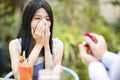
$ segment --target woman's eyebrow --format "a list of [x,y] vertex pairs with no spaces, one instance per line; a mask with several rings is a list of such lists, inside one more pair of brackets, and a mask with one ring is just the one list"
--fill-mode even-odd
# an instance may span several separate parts
[[41,17],[41,15],[33,15],[36,16]]
[[[40,15],[36,15],[34,16],[43,17]],[[43,16],[46,17],[50,17],[48,16]]]

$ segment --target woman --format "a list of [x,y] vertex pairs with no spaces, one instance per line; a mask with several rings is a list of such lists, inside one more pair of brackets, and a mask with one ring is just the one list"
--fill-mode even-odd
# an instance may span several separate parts
[[42,0],[33,0],[29,2],[24,11],[23,16],[22,25],[19,33],[17,37],[17,39],[12,40],[9,45],[9,48],[11,60],[11,64],[15,79],[19,79],[18,74],[18,68],[19,56],[22,55],[22,54],[25,49],[25,56],[28,60],[28,63],[32,63],[33,67],[33,80],[37,80],[38,75],[38,71],[41,69],[52,69],[59,65],[61,65],[61,63],[63,52],[63,44],[60,40],[52,38],[53,19],[53,17],[52,10],[50,6],[47,2],[48,1]]

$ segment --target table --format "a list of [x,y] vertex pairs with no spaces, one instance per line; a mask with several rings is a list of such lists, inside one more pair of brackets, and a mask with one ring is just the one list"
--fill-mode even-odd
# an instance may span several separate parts
[[0,78],[0,80],[14,80],[16,79],[12,79],[4,78]]

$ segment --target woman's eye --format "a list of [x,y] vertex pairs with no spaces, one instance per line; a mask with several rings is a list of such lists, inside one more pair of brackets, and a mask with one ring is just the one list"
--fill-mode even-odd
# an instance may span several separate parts
[[48,19],[45,20],[50,21],[49,17]]
[[37,19],[41,20],[41,18],[36,17],[33,19]]
[[50,21],[50,18],[46,18],[47,21]]

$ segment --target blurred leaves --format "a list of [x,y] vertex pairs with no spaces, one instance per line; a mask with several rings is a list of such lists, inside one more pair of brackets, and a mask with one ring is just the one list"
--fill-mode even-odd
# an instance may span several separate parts
[[120,1],[118,0],[114,0],[116,1],[110,1],[111,4],[116,5],[114,6],[120,5]]
[[[1,2],[0,3],[0,33],[1,31],[0,36],[0,44],[2,44],[4,45],[1,45],[0,50],[0,56],[1,54],[0,59],[1,64],[5,64],[6,65],[2,65],[0,68],[2,72],[0,72],[1,73],[0,76],[3,76],[7,73],[5,72],[9,72],[11,70],[10,66],[11,68],[10,63],[10,57],[8,49],[8,45],[10,41],[11,40],[15,38],[18,32],[18,31],[20,24],[19,26],[18,21],[21,19],[20,16],[21,18],[20,14],[18,18],[16,15],[18,15],[15,11],[15,4],[12,5],[12,1],[9,1],[5,0]],[[17,10],[19,10],[18,8]]]
[[[75,49],[73,48],[77,48],[79,43],[82,42],[82,36],[79,36],[75,34],[80,34],[79,30],[76,28],[69,28],[68,26],[62,25],[58,24],[60,25],[56,25],[54,28],[54,33],[53,33],[55,37],[61,38],[59,39],[62,40],[64,44],[64,57],[65,61],[70,60],[70,61],[74,61],[76,59],[75,56],[77,53],[75,53]],[[60,28],[61,27],[63,28]]]
[[[10,6],[8,7],[5,6],[8,6],[4,3],[1,3],[0,8],[0,26],[1,30],[0,28],[1,35],[0,33],[0,38],[3,42],[5,46],[7,42],[11,39],[9,38],[13,36],[10,36],[10,33],[11,35],[15,33],[12,33],[13,31],[13,29],[9,28],[14,25],[14,16],[12,12],[13,10],[14,9]],[[5,9],[4,10],[5,7],[7,8]],[[11,24],[12,22],[13,24]],[[8,41],[6,41],[7,39]]]

